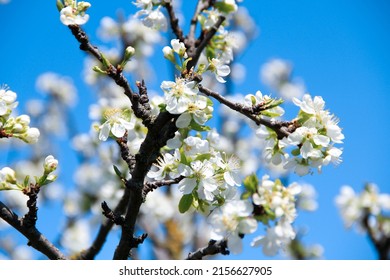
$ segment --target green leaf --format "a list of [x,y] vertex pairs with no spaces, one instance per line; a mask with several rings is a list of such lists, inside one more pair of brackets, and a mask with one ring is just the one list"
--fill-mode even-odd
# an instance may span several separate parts
[[251,194],[255,193],[257,191],[257,187],[259,183],[258,179],[256,175],[257,174],[253,174],[248,176],[244,179],[243,184],[247,191]]
[[101,61],[103,65],[105,68],[106,69],[108,69],[109,68],[111,64],[110,62],[103,53],[100,52],[101,57],[102,61]]
[[160,112],[165,112],[166,110],[166,104],[164,103],[159,104],[158,106],[160,110]]
[[188,211],[192,204],[193,200],[193,195],[191,194],[186,194],[188,195],[183,195],[179,202],[179,212],[182,213],[186,213],[184,212]]
[[27,175],[24,180],[23,185],[25,187],[27,187],[29,183],[30,176],[28,175]]
[[236,6],[225,2],[216,2],[214,5],[220,12],[228,14],[234,12],[236,8]]
[[292,149],[291,154],[294,156],[299,156],[300,154],[300,149],[298,148],[293,150]]
[[197,123],[192,119],[190,125],[191,129],[193,129],[193,130],[202,132],[205,131],[210,131],[211,129],[210,127],[205,125],[201,125]]
[[247,191],[246,191],[242,193],[241,198],[242,200],[246,200],[250,198],[252,195],[252,193]]
[[64,8],[64,5],[61,0],[57,0],[56,3],[57,8],[59,12]]
[[113,165],[113,168],[117,176],[121,179],[123,178],[121,171],[120,171],[116,165]]
[[205,154],[201,154],[196,157],[195,160],[203,161],[205,160],[209,160],[211,158],[211,154],[207,153]]

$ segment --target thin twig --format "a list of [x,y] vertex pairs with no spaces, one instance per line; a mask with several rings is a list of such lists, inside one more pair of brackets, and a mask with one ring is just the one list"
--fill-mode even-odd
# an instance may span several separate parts
[[199,45],[196,46],[196,50],[194,54],[190,53],[191,54],[187,54],[192,58],[187,65],[187,70],[189,70],[196,65],[199,59],[201,54],[206,46],[207,46],[214,35],[215,35],[219,28],[222,24],[224,22],[225,18],[224,16],[219,16],[219,17],[215,25],[206,33],[202,32],[200,36],[201,41],[200,41]]
[[164,186],[168,186],[179,183],[179,182],[185,178],[184,176],[179,176],[178,178],[167,180],[158,181],[154,182],[146,182],[143,189],[143,197],[145,198],[148,193],[160,187]]
[[116,67],[109,62],[102,54],[97,47],[92,45],[89,40],[88,37],[81,27],[77,25],[70,25],[68,26],[71,31],[73,35],[80,44],[80,49],[87,52],[93,56],[101,63],[107,65],[105,70],[108,76],[114,80],[114,82],[124,90],[124,94],[128,97],[131,103],[131,106],[134,112],[135,116],[143,120],[150,119],[150,113],[140,104],[139,99],[139,95],[135,94],[132,90],[127,80],[123,75],[121,67]]
[[175,14],[173,7],[171,3],[172,2],[166,2],[164,5],[167,10],[170,21],[171,28],[173,32],[176,36],[181,42],[184,42],[184,39],[183,32],[179,25],[179,21]]
[[244,105],[239,103],[235,103],[231,101],[219,94],[211,90],[206,88],[199,84],[199,91],[206,95],[214,98],[221,103],[225,105],[231,109],[240,113],[247,117],[253,121],[258,125],[264,125],[272,129],[277,135],[279,140],[285,137],[292,133],[295,128],[292,122],[287,122],[265,119],[252,114],[253,110]]
[[186,259],[189,260],[199,260],[203,259],[203,257],[211,255],[220,254],[225,255],[229,255],[230,253],[227,247],[227,239],[223,239],[219,241],[214,240],[210,240],[207,246],[201,248],[194,252],[190,253]]

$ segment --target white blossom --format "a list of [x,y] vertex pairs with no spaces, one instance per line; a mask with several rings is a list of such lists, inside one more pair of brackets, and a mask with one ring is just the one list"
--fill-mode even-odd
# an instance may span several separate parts
[[90,3],[82,1],[83,2],[71,1],[73,2],[69,5],[64,7],[60,12],[60,19],[63,24],[68,26],[69,25],[82,25],[86,23],[89,19],[89,15],[84,12],[92,5]]
[[214,169],[210,161],[202,161],[197,160],[190,163],[190,166],[186,166],[181,163],[178,167],[180,174],[186,177],[179,184],[179,190],[184,194],[190,194],[196,187],[199,197],[208,201],[213,201],[214,197],[213,191],[217,190],[218,186],[214,176]]
[[208,219],[209,224],[213,227],[213,233],[212,237],[218,241],[227,237],[229,249],[235,254],[242,252],[242,240],[239,234],[249,234],[254,232],[257,228],[257,221],[252,216],[253,206],[248,200],[233,200],[228,202],[221,207],[214,210],[210,215]]
[[209,143],[207,140],[203,140],[198,137],[190,136],[183,140],[184,144],[184,153],[187,155],[191,156],[199,154],[204,154],[209,152]]
[[166,178],[167,175],[171,178],[177,178],[179,175],[177,169],[180,159],[180,154],[178,150],[175,150],[174,154],[166,153],[161,157],[158,158],[156,163],[154,164],[154,168],[148,172],[147,176],[156,180],[162,180]]
[[197,96],[199,90],[195,81],[187,81],[182,78],[176,78],[176,82],[168,81],[162,81],[161,87],[164,92],[165,101],[167,106],[166,107],[167,111],[173,114],[179,114],[183,113],[189,109],[190,104],[194,104],[194,96]]
[[[281,107],[274,103],[279,101],[275,99],[274,99],[267,95],[262,95],[261,91],[257,91],[254,96],[252,93],[245,96],[245,105],[252,107],[253,106],[267,106],[271,108],[263,110],[260,113],[266,116],[274,117],[278,117],[283,115],[285,110]],[[272,106],[270,105],[275,105],[274,104],[277,106]],[[281,103],[276,103],[279,104]]]
[[273,227],[268,227],[265,235],[254,238],[251,244],[252,246],[257,247],[261,246],[264,254],[268,256],[274,256],[281,250],[285,250],[289,242],[295,238],[295,233],[290,223],[283,219],[282,219]]
[[5,88],[0,88],[0,116],[9,115],[12,111],[17,105],[18,103],[16,102],[17,94],[14,92]]
[[224,62],[218,59],[214,58],[212,58],[209,65],[208,69],[214,73],[216,78],[218,82],[223,83],[227,82],[225,81],[223,77],[225,77],[229,75],[230,73],[230,68],[228,65],[224,64]]
[[106,141],[109,136],[110,132],[116,137],[119,138],[123,137],[127,130],[133,129],[134,128],[134,124],[130,122],[130,121],[125,118],[127,118],[122,110],[108,109],[105,113],[106,122],[105,122],[100,126],[99,127],[99,139],[102,141]]

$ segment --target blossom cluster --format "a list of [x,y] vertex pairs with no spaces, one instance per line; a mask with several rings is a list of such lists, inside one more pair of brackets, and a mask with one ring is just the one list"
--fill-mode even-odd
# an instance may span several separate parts
[[381,231],[385,236],[390,237],[390,218],[384,214],[390,212],[390,194],[379,193],[378,187],[374,184],[371,183],[366,185],[364,189],[360,194],[355,192],[351,186],[346,185],[341,188],[340,193],[336,198],[335,201],[340,211],[341,216],[344,221],[345,226],[349,228],[356,224],[359,231],[363,231],[367,225],[365,225],[365,219],[367,219],[369,225],[378,235]]
[[88,8],[92,5],[88,2],[82,1],[78,2],[77,0],[63,0],[65,1],[58,0],[57,3],[57,7],[60,12],[60,19],[63,24],[68,26],[69,25],[82,25],[86,23],[89,19],[89,15],[85,13]]
[[[264,175],[259,183],[256,191],[252,196],[253,203],[258,207],[261,213],[267,213],[264,215],[260,215],[258,219],[262,220],[267,226],[265,235],[255,238],[252,243],[252,246],[262,246],[263,253],[270,256],[276,255],[280,249],[285,249],[289,242],[295,238],[295,232],[292,226],[292,223],[295,219],[297,215],[296,210],[296,197],[301,191],[301,187],[298,183],[293,183],[287,187],[283,186],[280,180],[271,181],[267,175]],[[272,226],[268,225],[271,219],[276,223]]]
[[[0,190],[22,190],[20,191],[28,190],[30,186],[30,176],[26,176],[22,182],[18,181],[16,173],[11,167],[5,167],[0,170]],[[52,173],[57,169],[58,164],[58,160],[51,155],[50,155],[45,158],[43,165],[43,172],[41,177],[35,176],[35,184],[39,187],[46,185],[53,182],[57,179],[57,175]]]
[[16,100],[18,95],[14,92],[6,88],[1,88],[0,91],[0,137],[13,137],[18,138],[22,140],[27,143],[37,143],[40,133],[38,129],[34,127],[30,127],[30,117],[27,115],[12,116],[13,110],[17,107],[18,103]]
[[[242,249],[242,239],[245,234],[253,234],[258,228],[258,223],[261,222],[265,227],[265,234],[254,238],[251,244],[254,247],[262,246],[263,253],[268,256],[274,256],[281,250],[286,251],[290,243],[295,238],[296,234],[292,225],[297,215],[298,200],[303,190],[303,186],[297,183],[293,183],[286,187],[278,180],[273,181],[266,175],[259,181],[256,175],[250,175],[244,180],[244,184],[246,191],[242,194],[240,199],[236,196],[229,200],[222,206],[213,210],[208,218],[209,223],[212,229],[212,237],[217,240],[227,238],[229,249],[234,253],[240,253]],[[307,201],[310,198],[306,196]]]
[[[322,167],[332,163],[336,165],[340,163],[342,151],[340,148],[335,147],[335,144],[339,144],[343,142],[344,136],[341,129],[338,125],[338,119],[327,110],[324,109],[325,103],[321,96],[316,96],[313,98],[306,93],[301,100],[294,98],[293,101],[300,109],[298,116],[292,123],[295,127],[294,131],[282,139],[278,139],[277,134],[269,128],[261,127],[256,132],[258,136],[265,140],[264,154],[267,161],[273,164],[278,165],[283,164],[284,169],[293,171],[301,176],[308,174],[315,168],[321,173]],[[290,147],[291,153],[286,152]]]
[[157,180],[162,180],[168,178],[177,178],[183,175],[178,187],[183,196],[179,204],[179,211],[185,212],[192,207],[198,209],[202,212],[207,212],[214,208],[223,204],[226,200],[231,198],[236,192],[236,186],[240,185],[239,171],[240,167],[238,159],[234,156],[228,157],[211,146],[208,139],[203,139],[199,136],[192,136],[182,137],[179,132],[176,138],[168,142],[168,146],[174,148],[173,152],[166,152],[157,161],[152,170],[148,172],[148,177]]
[[168,26],[168,22],[165,16],[161,10],[161,5],[166,1],[156,0],[135,0],[137,1],[132,3],[141,10],[136,13],[136,17],[140,18],[145,26],[152,29],[166,31]]

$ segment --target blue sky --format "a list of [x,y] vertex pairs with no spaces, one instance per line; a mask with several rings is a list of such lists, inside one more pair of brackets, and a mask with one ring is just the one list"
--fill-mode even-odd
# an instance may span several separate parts
[[[259,80],[259,67],[270,58],[281,58],[291,61],[294,66],[294,75],[302,78],[310,95],[322,95],[328,107],[340,120],[340,126],[344,128],[345,137],[343,163],[336,168],[330,166],[320,175],[316,174],[302,178],[292,177],[314,185],[318,193],[319,209],[313,213],[299,215],[296,225],[307,227],[308,232],[303,241],[308,244],[320,243],[324,248],[324,258],[329,259],[372,259],[376,257],[367,237],[344,229],[342,221],[334,204],[334,199],[342,185],[349,184],[359,192],[366,182],[375,182],[382,192],[390,193],[387,172],[390,155],[389,143],[390,73],[390,17],[390,3],[384,0],[366,1],[362,0],[328,1],[277,1],[267,0],[253,1],[245,0],[244,4],[259,26],[259,35],[239,61],[247,66],[247,80],[236,89],[243,93],[252,93],[260,89],[265,93],[272,92]],[[22,107],[27,98],[42,98],[35,88],[35,80],[42,72],[53,71],[73,78],[82,96],[76,110],[78,116],[88,116],[88,104],[92,99],[93,93],[83,84],[81,74],[84,56],[68,29],[60,23],[54,0],[37,4],[33,1],[12,0],[8,5],[0,5],[0,54],[1,58],[0,84],[7,84],[18,93]],[[107,15],[114,18],[119,7],[126,13],[134,11],[129,0],[91,1],[90,20],[85,27],[92,40],[96,40],[95,30],[101,18]],[[257,249],[247,248],[246,253],[239,258],[258,258]],[[80,122],[79,129],[85,131],[90,127],[88,122]],[[182,1],[192,6],[195,1]]]

